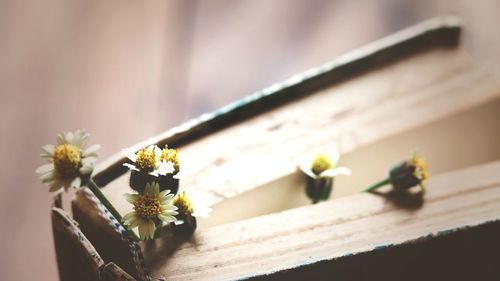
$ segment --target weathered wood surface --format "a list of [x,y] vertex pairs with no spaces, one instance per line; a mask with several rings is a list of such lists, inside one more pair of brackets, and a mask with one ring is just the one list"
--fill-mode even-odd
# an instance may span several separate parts
[[[495,268],[499,255],[500,244],[495,237],[500,233],[500,161],[452,172],[431,178],[427,183],[428,191],[423,197],[416,192],[412,195],[383,191],[378,194],[358,194],[314,205],[198,231],[190,241],[174,245],[172,241],[156,240],[156,247],[145,245],[143,252],[153,277],[165,276],[170,280],[214,280],[256,278],[271,278],[300,279],[315,276],[323,280],[370,280],[383,277],[402,280],[413,280],[423,277],[433,277],[432,270],[441,269],[436,276],[452,276],[464,278],[472,276],[487,276],[491,279],[499,275],[490,275]],[[445,239],[438,243],[432,242],[444,235],[458,235],[459,238]],[[412,247],[411,243],[432,243],[424,247]],[[432,252],[442,246],[446,245],[448,252]],[[428,263],[436,260],[437,256],[442,267]],[[454,268],[452,264],[461,265],[466,263],[468,267]],[[469,227],[475,227],[473,231],[468,231],[460,232]],[[479,252],[480,256],[467,256]],[[442,271],[449,267],[453,272]],[[165,245],[169,248],[162,249],[160,245]],[[365,252],[373,256],[363,256]],[[485,227],[476,227],[485,223]]]
[[[299,98],[308,96],[322,89],[342,82],[367,72],[428,49],[452,48],[457,46],[460,34],[460,20],[452,17],[434,19],[409,28],[382,39],[308,71],[295,75],[289,79],[271,86],[234,103],[228,105],[212,113],[204,114],[198,118],[181,125],[133,146],[132,148],[137,150],[152,143],[161,146],[168,144],[174,147],[180,147],[218,131],[283,105]],[[95,181],[101,186],[105,185],[127,171],[122,165],[126,160],[123,154],[119,153],[100,165],[94,177]]]
[[[461,48],[438,48],[425,51],[349,80],[332,86],[257,116],[244,122],[213,133],[197,141],[181,147],[180,153],[182,165],[189,174],[186,180],[181,181],[181,187],[208,200],[214,204],[294,172],[296,159],[305,154],[337,150],[343,153],[424,124],[432,122],[494,99],[500,97],[500,75],[476,65],[471,57]],[[128,211],[129,205],[121,196],[127,191],[126,174],[105,188],[106,195],[117,204],[120,211]]]
[[[87,239],[78,227],[78,223],[72,219],[70,215],[58,207],[54,206],[51,210],[51,216],[54,239],[59,272],[59,279],[65,281],[71,280],[82,281],[98,281],[98,269],[105,264],[99,254],[91,243]],[[54,205],[60,205],[60,197],[57,197]]]
[[[466,52],[457,46],[457,25],[440,22],[404,32],[309,72],[308,76],[297,76],[262,91],[257,97],[289,95],[293,98],[259,99],[252,95],[241,108],[234,104],[220,110],[221,115],[207,115],[139,144],[135,148],[154,143],[180,146],[181,163],[190,176],[181,182],[181,187],[214,204],[295,172],[295,161],[301,155],[334,150],[344,153],[388,137],[497,99],[500,95],[500,75],[478,66]],[[326,263],[326,268],[337,267],[349,259],[346,255],[365,252],[390,244],[397,245],[459,226],[480,224],[499,213],[498,163],[487,165],[431,178],[423,209],[416,197],[404,198],[410,206],[402,206],[387,197],[364,194],[229,224],[199,230],[192,241],[177,245],[171,241],[160,240],[141,245],[153,277],[165,276],[170,280],[243,278],[247,277],[270,278],[303,272]],[[127,186],[128,175],[123,173],[123,155],[106,162],[95,178],[103,184],[113,180],[103,191],[123,215],[132,207],[123,198],[123,193],[130,192]],[[320,86],[309,84],[317,78]],[[278,275],[262,276],[280,270]],[[341,259],[341,263],[330,263],[334,259]],[[291,271],[281,271],[289,268],[296,268]],[[311,266],[302,267],[305,262]]]
[[345,153],[359,147],[423,124],[431,122],[478,104],[491,100],[500,94],[500,75],[492,74],[477,66],[463,50],[433,50],[393,64],[384,68],[321,91],[312,96],[294,102],[224,130],[182,147],[183,166],[190,171],[192,176],[183,182],[183,186],[208,198],[215,203],[294,172],[296,160],[303,155],[313,154],[322,151],[338,151]]
[[136,281],[136,280],[118,266],[112,262],[110,262],[103,266],[100,273],[103,281]]

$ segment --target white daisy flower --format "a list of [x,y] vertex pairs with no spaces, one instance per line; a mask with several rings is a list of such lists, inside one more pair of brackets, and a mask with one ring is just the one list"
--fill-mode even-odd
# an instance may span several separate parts
[[74,133],[70,132],[64,132],[58,135],[57,140],[57,146],[49,145],[42,147],[43,152],[40,156],[52,163],[39,167],[36,171],[40,176],[42,182],[46,184],[51,192],[56,191],[63,187],[67,191],[69,187],[78,188],[83,185],[85,181],[89,179],[94,167],[97,158],[100,145],[93,145],[84,152],[81,152],[85,146],[90,135],[83,130],[79,130]]
[[351,175],[351,170],[346,167],[335,167],[339,159],[339,155],[336,151],[335,153],[324,153],[318,154],[315,158],[303,157],[297,161],[297,165],[300,170],[304,173],[310,177],[314,179],[321,178],[332,178],[338,175]]
[[168,223],[176,221],[177,207],[172,205],[172,202],[174,195],[170,194],[170,190],[159,192],[159,187],[158,183],[147,183],[143,195],[137,194],[125,194],[124,196],[127,201],[133,204],[134,211],[127,214],[123,217],[123,223],[131,228],[138,226],[139,235],[142,240],[154,238],[154,233],[156,228],[155,224],[155,220],[160,220]]
[[185,219],[188,217],[208,217],[212,210],[210,206],[207,202],[200,200],[191,200],[186,194],[184,190],[181,195],[180,192],[174,199],[172,204],[178,208],[179,213],[177,216],[177,220],[174,225],[179,225],[185,223]]
[[155,177],[162,176],[175,172],[174,163],[165,159],[161,159],[162,150],[155,145],[153,145],[143,149],[136,153],[128,149],[124,151],[126,155],[134,164],[126,163],[122,164],[127,167],[132,171],[145,172]]

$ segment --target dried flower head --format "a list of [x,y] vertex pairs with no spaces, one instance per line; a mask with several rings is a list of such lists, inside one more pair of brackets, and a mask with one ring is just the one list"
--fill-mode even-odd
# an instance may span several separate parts
[[402,163],[395,166],[390,170],[389,175],[389,179],[391,184],[397,189],[407,189],[414,186],[419,185],[423,188],[423,181],[429,178],[427,162],[415,152],[410,159]]

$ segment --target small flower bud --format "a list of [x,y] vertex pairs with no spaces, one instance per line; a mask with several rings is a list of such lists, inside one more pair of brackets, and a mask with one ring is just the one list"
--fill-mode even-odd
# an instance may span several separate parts
[[389,175],[389,179],[394,188],[399,189],[407,189],[417,185],[422,185],[422,182],[428,178],[428,174],[426,161],[423,158],[419,157],[416,154],[409,160],[401,163],[395,166],[390,170]]

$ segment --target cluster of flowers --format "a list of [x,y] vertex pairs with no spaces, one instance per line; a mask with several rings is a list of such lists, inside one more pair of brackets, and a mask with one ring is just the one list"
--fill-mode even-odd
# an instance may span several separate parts
[[184,191],[178,194],[179,185],[179,181],[182,177],[180,163],[178,157],[178,150],[174,149],[170,149],[166,146],[163,150],[155,145],[143,149],[135,153],[127,149],[125,153],[131,162],[122,164],[131,170],[130,181],[130,187],[135,190],[138,194],[124,194],[127,201],[133,204],[133,211],[125,215],[123,219],[124,224],[131,228],[139,227],[138,228],[141,239],[153,239],[157,233],[161,230],[163,223],[171,224],[174,231],[178,233],[191,234],[196,228],[196,217],[206,217],[212,209],[200,202],[193,203]]
[[[133,210],[122,218],[113,206],[106,198],[92,179],[91,176],[100,146],[95,144],[83,152],[89,137],[89,133],[79,130],[74,133],[64,132],[57,137],[57,145],[47,145],[42,147],[43,152],[40,156],[51,163],[39,167],[36,171],[52,193],[71,188],[76,189],[86,185],[112,214],[127,230],[129,234],[138,240],[137,235],[131,230],[137,227],[141,240],[153,239],[159,235],[164,223],[170,226],[174,232],[186,235],[192,234],[196,228],[196,217],[206,217],[211,212],[211,208],[202,202],[194,202],[183,192],[179,192],[179,181],[182,177],[180,162],[178,158],[178,150],[171,149],[166,146],[162,149],[155,145],[144,148],[136,152],[128,150],[124,151],[130,162],[122,164],[130,169],[130,187],[137,193],[124,195],[125,199],[133,205]],[[304,158],[299,160],[298,167],[306,177],[306,193],[313,203],[328,199],[332,189],[334,177],[338,175],[351,175],[351,170],[345,167],[336,167],[340,155],[336,154],[319,154],[313,159]],[[363,192],[371,192],[384,185],[390,184],[397,190],[406,190],[419,184],[424,192],[423,182],[429,177],[426,161],[415,153],[411,158],[395,166],[391,169],[387,178],[367,188]]]
[[47,145],[42,148],[43,152],[40,156],[50,162],[36,170],[43,182],[49,187],[49,191],[54,192],[67,191],[71,188],[77,189],[83,186],[87,186],[111,213],[127,230],[129,234],[138,240],[137,235],[131,230],[137,227],[142,240],[152,239],[159,234],[164,222],[170,224],[176,233],[187,234],[192,234],[196,228],[196,217],[206,217],[211,212],[211,208],[201,202],[194,203],[184,192],[178,194],[179,180],[182,176],[177,150],[167,148],[161,149],[155,145],[142,149],[138,152],[125,151],[131,163],[123,164],[131,170],[130,187],[138,193],[134,194],[124,194],[125,199],[133,205],[133,211],[122,217],[99,189],[91,177],[98,154],[99,145],[93,145],[83,152],[90,134],[82,130],[74,132],[64,132],[57,136],[57,145]]

